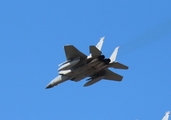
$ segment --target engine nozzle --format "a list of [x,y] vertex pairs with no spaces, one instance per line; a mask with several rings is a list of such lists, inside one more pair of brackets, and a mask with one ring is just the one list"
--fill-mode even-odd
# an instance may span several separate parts
[[111,60],[108,58],[109,59],[105,59],[102,61],[106,64],[109,64]]
[[105,57],[106,56],[102,55],[97,58],[101,61],[103,61]]

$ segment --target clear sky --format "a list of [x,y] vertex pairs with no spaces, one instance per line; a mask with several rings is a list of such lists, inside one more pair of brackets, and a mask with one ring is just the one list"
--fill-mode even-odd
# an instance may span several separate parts
[[[0,0],[0,86],[0,119],[3,120],[161,120],[167,110],[171,110],[171,0],[165,0],[95,0],[26,0]],[[110,56],[115,47],[120,46],[117,61],[129,66],[129,70],[121,70],[111,69],[124,77],[122,82],[116,82],[103,80],[89,87],[83,87],[86,81],[85,79],[79,82],[68,81],[52,89],[45,89],[46,85],[59,74],[57,72],[58,64],[66,60],[64,52],[63,46],[67,44],[71,44],[87,55],[89,55],[89,45],[95,45],[103,35],[105,39],[102,50],[106,57]]]

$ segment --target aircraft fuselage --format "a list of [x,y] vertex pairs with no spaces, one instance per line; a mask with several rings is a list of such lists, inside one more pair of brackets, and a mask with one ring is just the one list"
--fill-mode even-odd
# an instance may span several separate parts
[[66,81],[67,80],[71,80],[76,82],[81,80],[87,77],[94,75],[96,73],[97,73],[103,69],[106,69],[107,68],[107,64],[104,61],[100,60],[98,59],[100,58],[95,58],[97,59],[94,59],[85,65],[79,67],[74,69],[62,70],[59,71],[59,75],[55,78],[48,84],[47,88],[50,88],[59,84]]

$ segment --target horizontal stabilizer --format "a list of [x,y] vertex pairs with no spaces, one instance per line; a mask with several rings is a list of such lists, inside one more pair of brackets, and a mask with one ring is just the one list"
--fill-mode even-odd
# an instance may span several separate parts
[[112,67],[116,69],[128,69],[128,66],[122,64],[118,62],[112,62],[114,63],[110,63],[108,66],[108,67]]
[[71,60],[76,58],[79,57],[81,58],[79,59],[83,59],[87,57],[86,55],[81,52],[76,48],[72,45],[67,45],[65,46],[64,47],[64,48],[67,60]]
[[93,58],[100,56],[102,53],[103,52],[99,51],[99,49],[94,46],[90,46],[90,51],[92,59]]
[[121,81],[123,77],[123,76],[120,75],[113,72],[108,69],[104,71],[106,71],[106,73],[104,79],[108,80]]

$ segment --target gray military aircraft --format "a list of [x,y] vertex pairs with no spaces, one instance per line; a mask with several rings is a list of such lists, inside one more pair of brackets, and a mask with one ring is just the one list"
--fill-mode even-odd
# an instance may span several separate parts
[[118,81],[121,81],[123,77],[122,76],[115,73],[108,69],[108,68],[123,69],[128,69],[128,67],[127,66],[115,61],[118,51],[119,47],[116,47],[111,56],[109,57],[111,58],[105,58],[101,51],[102,45],[103,45],[104,37],[102,37],[96,46],[91,46],[89,47],[90,51],[90,54],[91,55],[87,56],[81,52],[76,48],[72,45],[65,45],[64,48],[66,56],[67,61],[59,65],[58,73],[59,75],[50,82],[46,87],[46,89],[51,88],[59,84],[68,80],[71,80],[76,82],[88,77],[88,82],[83,86],[89,86],[101,80],[102,79]]

